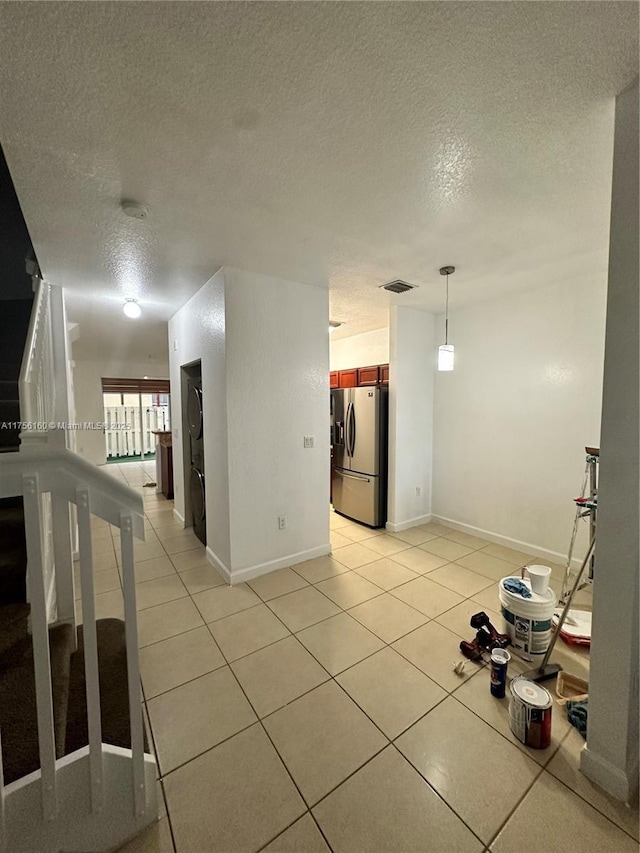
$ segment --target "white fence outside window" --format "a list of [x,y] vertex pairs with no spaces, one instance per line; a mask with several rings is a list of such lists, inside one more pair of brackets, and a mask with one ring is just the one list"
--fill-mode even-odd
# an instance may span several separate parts
[[155,454],[156,438],[153,430],[166,430],[170,429],[169,410],[169,396],[165,394],[104,394],[104,413],[106,453],[108,459],[124,458]]

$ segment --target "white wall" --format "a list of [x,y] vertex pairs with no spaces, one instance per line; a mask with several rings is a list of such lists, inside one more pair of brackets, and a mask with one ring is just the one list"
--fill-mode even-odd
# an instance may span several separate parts
[[[84,355],[82,350],[78,353],[79,341],[72,344],[73,368],[73,392],[75,404],[75,422],[104,422],[104,413],[102,387],[102,377],[139,378],[146,376],[166,379],[169,375],[169,366],[167,357],[143,361],[123,362],[112,359],[107,353],[101,360],[88,360]],[[105,464],[106,459],[106,448],[104,432],[96,430],[80,430],[75,435],[76,451],[95,465]]]
[[629,801],[635,794],[637,803],[638,773],[638,580],[640,559],[638,536],[639,500],[638,485],[640,481],[638,388],[639,384],[639,262],[638,81],[618,98],[616,108],[605,363],[593,610],[588,738],[586,750],[582,752],[581,768],[588,776],[620,800]]
[[[328,294],[326,290],[228,268],[221,271],[172,318],[169,325],[171,382],[179,381],[180,365],[202,358],[207,506],[207,534],[209,555],[232,583],[329,552],[329,389]],[[175,485],[182,482],[182,442],[174,442]],[[172,395],[172,413],[174,428],[182,423],[180,395]],[[176,491],[176,510],[184,515],[184,495]],[[314,435],[315,448],[303,449],[303,435]],[[286,529],[278,530],[278,515],[287,517]],[[214,526],[214,516],[221,516],[220,529]]]
[[[232,559],[234,573],[251,570],[270,561],[298,562],[315,555],[316,548],[328,548],[330,461],[328,362],[328,292],[322,289],[231,269],[226,274],[227,370]],[[303,435],[314,435],[314,449],[303,449]],[[286,528],[279,531],[277,521],[280,514],[286,515]]]
[[229,507],[229,478],[227,436],[227,384],[225,340],[226,333],[225,310],[225,274],[220,270],[169,321],[169,351],[172,394],[171,399],[171,412],[173,436],[174,490],[174,507],[184,523],[189,524],[185,502],[185,470],[183,446],[182,393],[181,366],[200,360],[202,373],[205,471],[207,540],[225,566],[231,565],[231,553]]
[[[429,520],[431,511],[432,451],[433,445],[433,373],[435,364],[434,347],[434,315],[411,308],[393,306],[390,315],[389,441],[388,529],[398,531]],[[420,488],[420,495],[416,495],[416,488]]]
[[[528,552],[551,553],[559,560],[566,557],[574,515],[573,499],[579,492],[585,465],[585,445],[599,445],[606,288],[606,257],[602,258],[602,266],[576,282],[559,282],[450,313],[449,339],[455,346],[455,371],[436,374],[435,393],[433,514],[506,540]],[[438,319],[438,342],[444,341],[444,320]]]
[[346,337],[336,340],[332,335],[330,343],[330,371],[381,364],[389,363],[389,328],[383,328]]

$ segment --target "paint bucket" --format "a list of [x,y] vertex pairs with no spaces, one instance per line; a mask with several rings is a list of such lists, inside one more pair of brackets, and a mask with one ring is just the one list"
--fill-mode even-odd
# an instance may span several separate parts
[[551,694],[543,687],[522,677],[515,677],[511,683],[511,698],[509,708],[510,726],[511,730],[517,739],[530,748],[541,749],[547,748],[551,743],[552,699]]
[[[556,603],[555,593],[550,589],[543,595],[533,592],[531,598],[525,598],[518,594],[512,593],[505,589],[504,584],[510,578],[503,578],[499,585],[499,596],[504,623],[504,632],[511,638],[513,650],[518,656],[527,661],[541,661],[549,646],[552,630],[552,619]],[[528,578],[522,581],[530,590],[532,584]],[[520,576],[511,579],[520,581]]]
[[491,655],[490,690],[492,695],[502,699],[505,695],[506,687],[506,679],[508,663],[511,657],[508,651],[499,648],[492,650]]

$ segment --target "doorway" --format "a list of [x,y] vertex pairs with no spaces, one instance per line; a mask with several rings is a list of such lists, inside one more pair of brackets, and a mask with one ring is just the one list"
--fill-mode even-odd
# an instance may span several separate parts
[[171,431],[169,384],[167,380],[103,380],[103,397],[106,463],[128,461],[151,461],[155,459],[157,439],[154,433],[158,431]]

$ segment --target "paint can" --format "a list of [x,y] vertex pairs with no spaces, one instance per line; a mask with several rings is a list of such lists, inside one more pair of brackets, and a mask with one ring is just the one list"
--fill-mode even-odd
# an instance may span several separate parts
[[511,657],[508,651],[499,648],[492,650],[491,655],[490,688],[492,695],[498,698],[504,698],[506,690],[506,679],[508,663]]
[[550,745],[551,739],[552,707],[552,697],[548,690],[540,685],[522,677],[515,677],[511,683],[511,698],[509,707],[510,725],[511,730],[517,739],[530,748],[545,749]]
[[[518,594],[510,592],[504,587],[504,583],[511,578],[503,578],[499,585],[499,596],[504,623],[504,631],[511,639],[514,653],[523,659],[529,661],[541,661],[547,652],[552,634],[552,619],[556,603],[555,592],[550,588],[543,595],[533,592],[529,599]],[[525,578],[522,582],[531,590],[531,581]],[[512,579],[520,580],[519,576]]]

